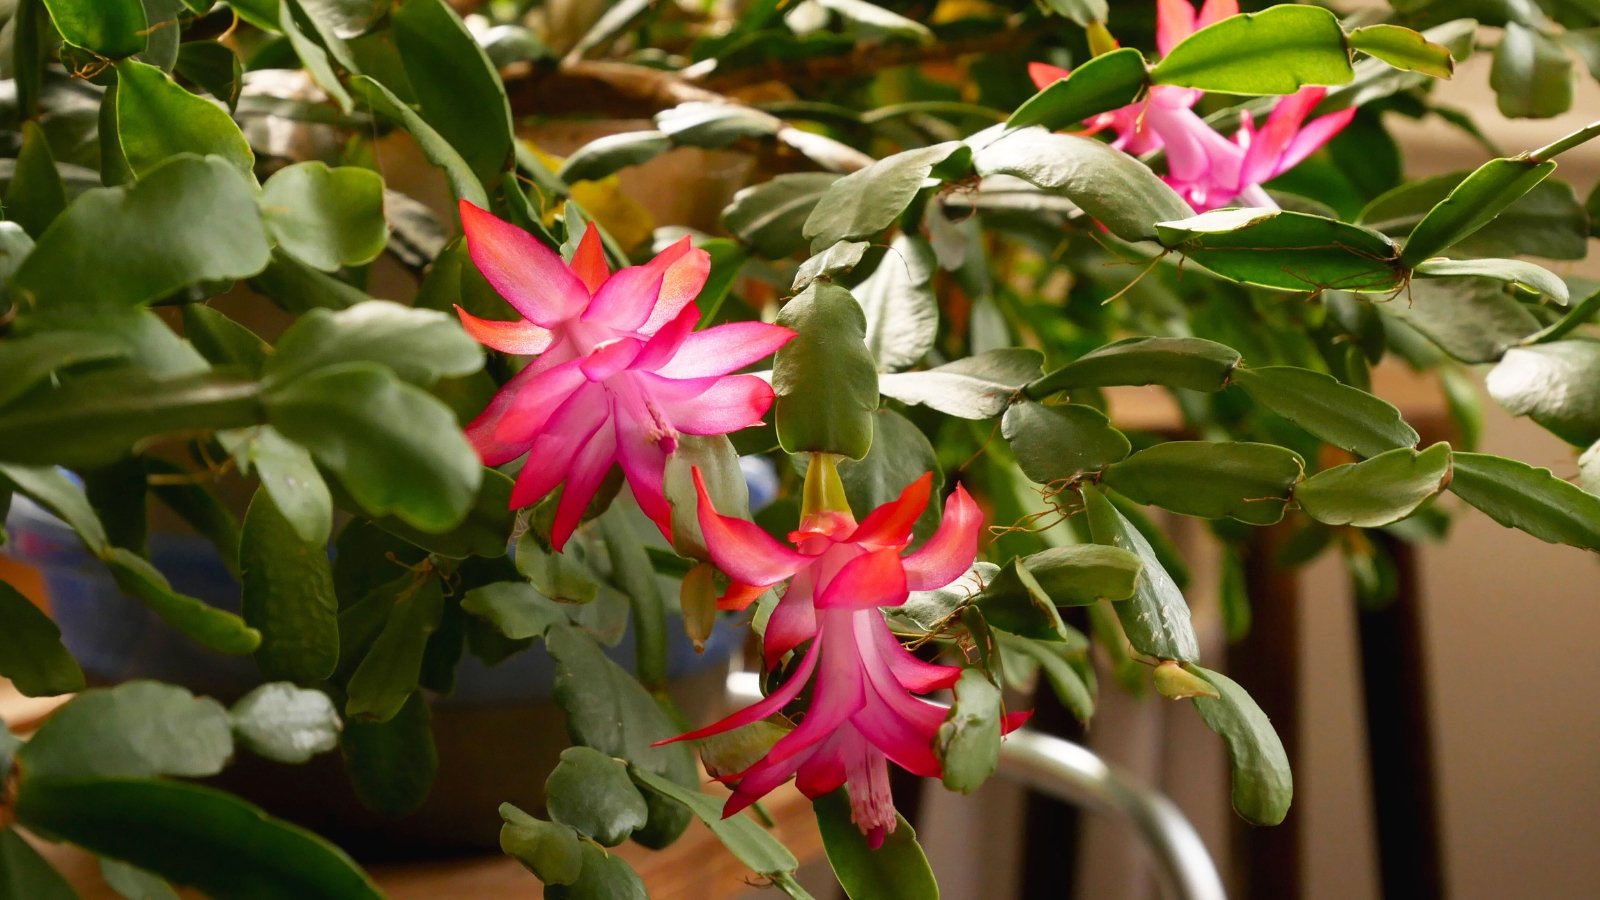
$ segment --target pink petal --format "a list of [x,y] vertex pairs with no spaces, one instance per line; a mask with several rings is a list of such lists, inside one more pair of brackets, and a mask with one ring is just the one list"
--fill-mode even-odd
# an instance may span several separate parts
[[677,244],[660,254],[651,264],[663,266],[663,279],[659,299],[655,308],[639,328],[640,333],[652,334],[671,321],[700,294],[709,275],[711,262],[710,255],[704,250],[691,247],[689,237],[685,236]]
[[868,552],[852,559],[834,576],[814,602],[817,609],[865,609],[884,606],[897,606],[905,602],[907,595],[906,579],[897,547]]
[[819,642],[810,647],[795,672],[773,693],[711,725],[667,739],[655,742],[652,746],[659,746],[686,740],[697,740],[728,731],[759,721],[777,713],[796,698],[807,684],[815,670],[820,653]]
[[808,747],[798,754],[792,754],[779,760],[765,759],[752,766],[739,776],[738,782],[724,806],[722,816],[728,818],[744,810],[796,774],[797,770],[814,755],[815,748]]
[[1055,82],[1070,77],[1070,70],[1041,62],[1029,62],[1028,67],[1028,73],[1037,89],[1042,90]]
[[591,296],[596,293],[611,274],[597,226],[590,222],[573,255],[571,266],[574,272],[583,283]]
[[636,360],[632,364],[633,368],[649,371],[657,370],[664,364],[669,364],[691,336],[699,317],[698,310],[691,303],[681,311],[679,316],[651,336]]
[[499,466],[527,452],[549,418],[585,380],[575,360],[548,368],[530,367],[519,373],[503,386],[480,415],[465,427],[466,435],[486,465]]
[[752,522],[718,514],[706,491],[702,475],[697,467],[692,470],[698,497],[698,518],[709,555],[714,563],[732,579],[742,584],[769,586],[790,576],[809,563],[810,559],[783,545]]
[[851,741],[861,742],[862,738],[853,728],[847,727],[841,729],[820,745],[798,768],[796,775],[796,788],[804,795],[810,798],[821,797],[841,787],[846,781],[846,768],[843,760],[844,744]]
[[818,627],[816,612],[813,603],[814,576],[812,567],[806,567],[797,572],[768,620],[763,638],[763,649],[766,666],[770,670],[782,656],[816,635]]
[[[608,420],[587,442],[572,463],[552,526],[551,546],[559,553],[573,533],[615,460],[616,437],[614,428]],[[530,465],[539,463],[530,459]]]
[[718,326],[689,335],[672,357],[654,371],[663,377],[681,379],[720,375],[736,371],[770,355],[794,338],[797,334],[786,327],[758,322],[737,322]]
[[624,415],[617,418],[618,434],[617,458],[636,501],[642,510],[657,526],[667,540],[671,540],[671,507],[664,494],[664,472],[668,455],[659,440],[652,440],[644,424],[629,416]]
[[726,434],[758,423],[774,401],[773,389],[767,382],[753,375],[740,375],[677,381],[664,379],[645,373],[637,373],[650,387],[650,393],[675,428],[680,432],[696,435]]
[[629,367],[640,353],[643,345],[638,339],[624,337],[598,345],[581,363],[580,367],[585,377],[592,382],[599,382],[607,379]]
[[1249,147],[1241,167],[1240,184],[1258,184],[1268,179],[1309,112],[1318,103],[1325,92],[1319,88],[1310,88],[1281,99],[1276,102],[1264,125],[1249,138]]
[[872,511],[849,538],[849,542],[879,547],[892,547],[898,550],[904,548],[910,539],[913,526],[927,507],[931,494],[932,472],[924,474],[904,488],[898,498],[882,505]]
[[[880,695],[869,690],[866,704],[859,714],[852,717],[852,722],[869,742],[899,766],[916,775],[923,777],[938,777],[941,771],[940,763],[931,748],[937,725],[930,731],[914,727],[889,711]],[[938,713],[941,721],[944,714],[940,708],[918,701],[913,701]]]
[[1239,14],[1240,10],[1237,0],[1206,0],[1202,8],[1196,23],[1196,30],[1200,30],[1226,18]]
[[932,590],[949,584],[969,570],[976,557],[979,537],[982,526],[982,512],[963,487],[958,485],[946,503],[941,524],[933,536],[921,547],[902,560],[909,590]]
[[874,646],[873,650],[884,663],[895,682],[911,693],[922,694],[951,687],[959,678],[962,670],[959,666],[948,666],[924,661],[905,648],[888,628],[873,629],[871,636]]
[[767,762],[776,764],[808,749],[842,726],[864,707],[867,699],[858,662],[847,653],[837,653],[829,634],[823,633],[815,643],[828,645],[819,651],[819,671],[813,685],[812,699],[798,728],[778,741],[768,752]]
[[588,291],[579,279],[556,254],[527,232],[464,200],[458,206],[470,255],[478,269],[501,296],[531,322],[549,328],[577,314],[588,301]]
[[466,333],[479,343],[498,351],[518,355],[534,355],[544,352],[553,341],[553,334],[547,329],[527,321],[504,321],[480,319],[459,306],[455,307]]
[[583,321],[604,323],[619,332],[633,332],[656,305],[661,289],[663,273],[650,265],[627,267],[611,275],[597,291],[582,317]]
[[1195,11],[1189,0],[1158,0],[1157,11],[1157,45],[1159,53],[1163,56],[1169,54],[1174,47],[1196,30]]
[[1297,165],[1343,130],[1355,116],[1357,110],[1353,107],[1319,117],[1306,125],[1288,146],[1274,168],[1272,177],[1282,174]]
[[516,509],[531,505],[541,500],[568,476],[578,455],[605,423],[610,413],[609,405],[601,389],[577,390],[549,417],[545,431],[535,439],[513,489],[509,508]]

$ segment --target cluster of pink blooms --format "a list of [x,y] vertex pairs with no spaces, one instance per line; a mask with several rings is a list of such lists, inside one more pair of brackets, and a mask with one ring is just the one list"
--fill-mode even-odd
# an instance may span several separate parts
[[[773,389],[757,376],[730,374],[772,353],[795,335],[784,327],[748,321],[695,331],[699,316],[694,300],[708,276],[709,257],[683,240],[643,265],[610,272],[594,229],[585,233],[570,266],[526,232],[466,202],[460,211],[470,255],[487,280],[523,317],[515,322],[483,320],[457,308],[467,333],[494,350],[538,357],[508,382],[465,431],[486,465],[499,465],[526,456],[512,496],[513,509],[536,503],[564,483],[551,538],[557,550],[566,543],[613,463],[619,465],[640,507],[670,536],[671,514],[663,486],[665,465],[681,434],[720,435],[757,423],[773,401]],[[733,815],[793,776],[811,798],[849,785],[854,819],[875,848],[897,823],[888,785],[888,760],[918,775],[937,777],[942,769],[932,747],[948,709],[916,696],[953,685],[961,669],[921,662],[897,641],[879,608],[904,604],[910,591],[943,587],[967,572],[976,556],[982,514],[963,489],[952,494],[939,532],[920,549],[904,557],[913,524],[929,503],[931,477],[926,475],[858,525],[848,510],[826,510],[807,517],[788,549],[751,522],[716,513],[695,470],[699,518],[710,557],[734,581],[721,605],[741,609],[768,587],[792,579],[764,634],[769,664],[810,640],[796,673],[773,695],[715,725],[672,740],[699,738],[768,717],[794,701],[814,676],[815,686],[800,725],[751,768],[727,779],[738,783],[724,814]]]
[[[1308,114],[1326,96],[1323,87],[1308,87],[1278,102],[1260,128],[1246,112],[1241,112],[1240,128],[1230,139],[1213,130],[1193,109],[1201,94],[1197,90],[1158,84],[1139,102],[1090,118],[1085,134],[1109,129],[1117,135],[1111,145],[1136,156],[1164,150],[1167,172],[1163,179],[1199,212],[1230,205],[1277,207],[1261,186],[1295,166],[1341,131],[1356,113],[1352,108],[1306,121]],[[1157,0],[1157,46],[1163,55],[1196,31],[1239,12],[1237,0],[1207,0],[1198,15],[1189,0]],[[1040,62],[1029,66],[1030,76],[1040,89],[1071,74],[1067,70]]]

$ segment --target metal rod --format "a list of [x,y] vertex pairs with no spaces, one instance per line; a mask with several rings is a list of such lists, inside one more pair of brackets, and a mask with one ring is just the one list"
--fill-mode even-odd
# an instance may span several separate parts
[[1066,740],[1024,729],[1007,736],[1001,748],[998,775],[1059,799],[1119,818],[1133,828],[1155,866],[1165,895],[1176,900],[1225,900],[1226,895],[1217,868],[1194,827],[1166,797],[1130,779],[1085,748]]

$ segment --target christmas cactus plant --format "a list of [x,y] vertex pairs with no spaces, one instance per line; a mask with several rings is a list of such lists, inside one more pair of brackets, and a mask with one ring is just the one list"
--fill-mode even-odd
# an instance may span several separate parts
[[[201,780],[250,755],[297,765],[338,750],[357,797],[388,815],[416,810],[440,773],[429,703],[451,694],[459,668],[545,652],[567,728],[539,810],[502,806],[500,842],[558,897],[643,897],[648,887],[611,846],[667,848],[699,817],[757,876],[798,897],[797,859],[745,809],[789,781],[814,804],[834,872],[856,899],[932,892],[927,864],[888,789],[891,767],[970,792],[994,772],[1005,734],[1024,725],[1035,682],[1087,722],[1102,676],[1188,702],[1228,747],[1237,814],[1267,826],[1288,814],[1293,786],[1283,746],[1248,691],[1203,660],[1184,592],[1194,583],[1154,509],[1206,520],[1221,549],[1228,636],[1248,631],[1250,602],[1236,574],[1256,529],[1276,529],[1295,548],[1283,565],[1340,553],[1369,598],[1391,591],[1384,540],[1433,540],[1459,511],[1586,552],[1600,551],[1600,285],[1546,267],[1587,257],[1600,203],[1555,177],[1561,156],[1600,134],[1600,122],[1541,147],[1496,149],[1433,89],[1474,52],[1493,54],[1491,84],[1504,115],[1548,118],[1570,107],[1577,59],[1595,67],[1600,7],[1578,2],[1452,3],[1411,0],[1349,11],[1219,0],[977,2],[451,0],[9,0],[3,8],[4,213],[0,237],[0,510],[40,509],[70,528],[116,607],[137,604],[207,655],[251,660],[253,691],[197,697],[189,684],[96,669],[22,576],[38,548],[12,531],[0,594],[0,671],[26,696],[76,695],[24,739],[0,727],[0,860],[23,897],[71,896],[37,839],[86,849],[127,896],[158,896],[165,880],[221,896],[377,897],[370,877],[330,840]],[[673,704],[672,647],[703,646],[718,627],[755,637],[766,698],[692,722]],[[1497,403],[1573,445],[1560,473],[1478,451],[1477,381]],[[1476,170],[1412,179],[1387,126],[1404,117],[1463,130],[1486,145]],[[1426,372],[1458,424],[1449,442],[1427,442],[1371,385],[1378,364]],[[198,533],[233,579],[224,597],[192,597],[154,559],[151,521]],[[1170,398],[1162,425],[1122,414],[1127,396]]]

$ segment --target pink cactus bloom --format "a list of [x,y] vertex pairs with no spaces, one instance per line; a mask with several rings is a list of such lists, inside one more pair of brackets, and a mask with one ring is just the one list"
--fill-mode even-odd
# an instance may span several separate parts
[[[1307,114],[1325,97],[1325,88],[1308,87],[1278,102],[1259,131],[1250,115],[1241,112],[1241,128],[1231,139],[1216,132],[1192,109],[1202,92],[1163,84],[1151,87],[1145,100],[1088,119],[1087,135],[1109,128],[1117,135],[1110,144],[1135,156],[1165,150],[1167,170],[1164,180],[1199,213],[1235,203],[1272,208],[1278,206],[1260,186],[1293,167],[1332,138],[1346,126],[1356,111],[1347,109],[1306,122]],[[1196,31],[1239,12],[1237,0],[1208,0],[1197,15],[1189,0],[1157,0],[1157,46],[1163,56]],[[1029,65],[1029,74],[1040,89],[1070,74],[1068,70],[1042,63]]]
[[[814,799],[848,784],[854,821],[875,849],[897,825],[888,779],[889,761],[921,777],[939,777],[942,765],[934,752],[935,736],[949,709],[915,696],[954,685],[962,668],[920,661],[895,638],[879,608],[904,604],[910,591],[943,587],[967,572],[975,558],[982,515],[970,496],[959,486],[949,499],[940,528],[922,547],[905,556],[913,525],[930,500],[931,476],[924,476],[858,524],[848,513],[834,512],[811,516],[791,538],[793,550],[747,521],[717,514],[696,469],[700,523],[712,560],[736,583],[725,598],[730,606],[744,604],[766,587],[793,578],[768,622],[763,645],[768,666],[810,638],[811,642],[787,681],[769,696],[715,724],[663,742],[698,739],[747,725],[779,712],[811,684],[810,703],[797,728],[778,741],[761,761],[724,780],[737,782],[723,815],[735,814],[792,777],[801,792]],[[1002,729],[1009,733],[1025,721],[1026,713],[1007,716]]]
[[681,434],[717,435],[758,423],[775,397],[769,384],[756,376],[729,374],[774,352],[795,335],[788,328],[756,322],[731,323],[695,333],[699,313],[694,301],[709,275],[709,254],[691,247],[687,236],[645,264],[610,273],[595,229],[586,230],[570,266],[528,233],[463,200],[460,213],[471,258],[491,285],[523,318],[515,322],[483,320],[457,307],[465,331],[485,346],[511,354],[540,355],[510,380],[465,431],[485,465],[497,466],[527,455],[511,496],[511,509],[533,505],[565,481],[551,540],[558,551],[565,544],[613,463],[619,464],[638,504],[665,534],[670,532],[670,509],[663,490],[664,467]]

